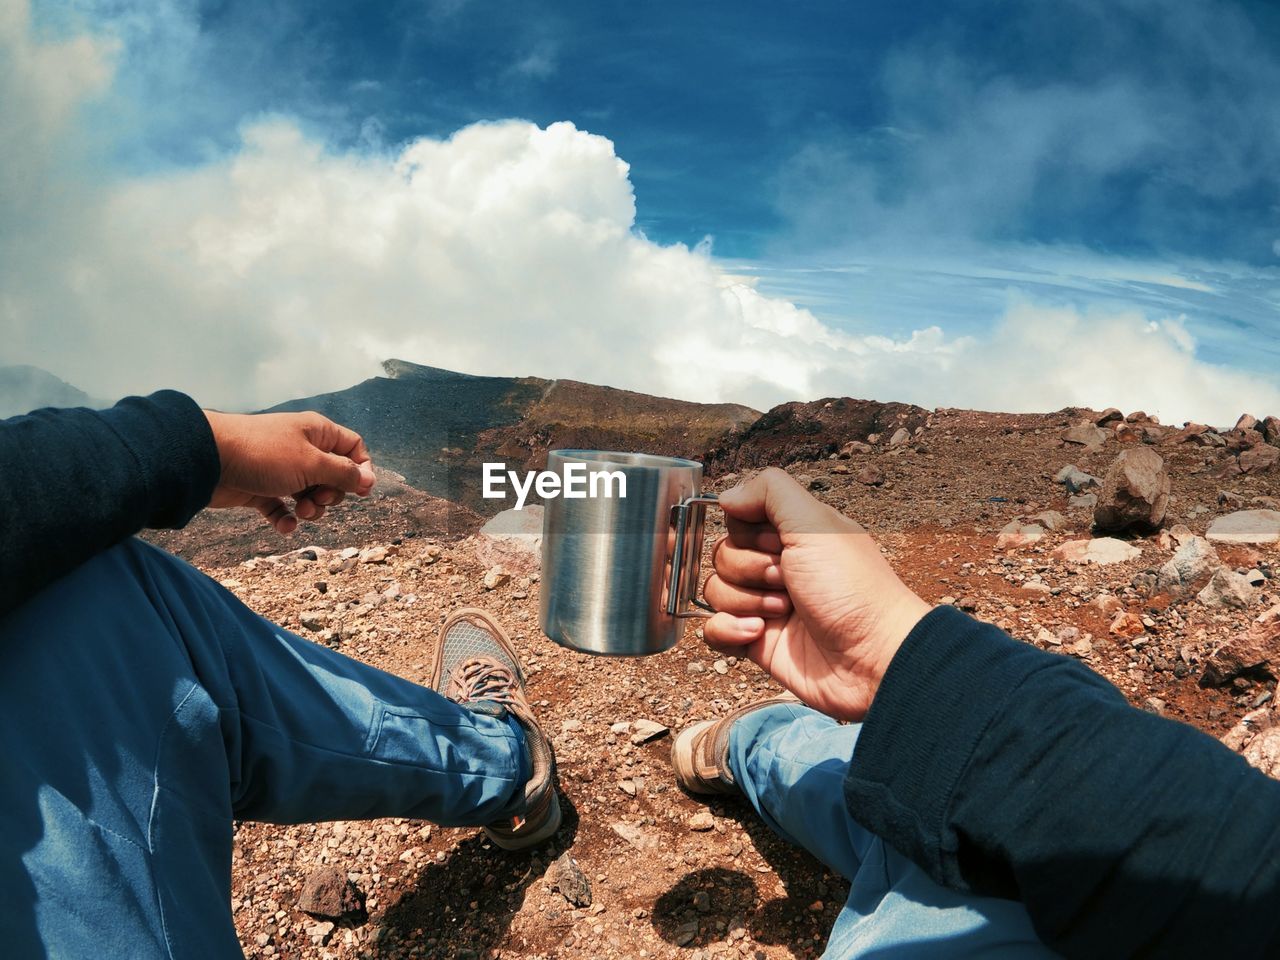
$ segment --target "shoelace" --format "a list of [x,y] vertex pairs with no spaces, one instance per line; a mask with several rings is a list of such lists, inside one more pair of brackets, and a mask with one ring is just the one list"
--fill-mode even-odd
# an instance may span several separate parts
[[515,706],[518,684],[515,675],[511,669],[490,659],[473,659],[464,663],[454,673],[450,683],[450,699],[462,703],[482,700],[500,703],[506,706]]

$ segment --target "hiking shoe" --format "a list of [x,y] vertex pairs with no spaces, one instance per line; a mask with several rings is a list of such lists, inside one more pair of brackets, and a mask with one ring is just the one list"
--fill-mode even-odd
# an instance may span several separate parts
[[487,613],[473,608],[454,612],[442,626],[435,656],[431,681],[432,688],[450,700],[472,711],[498,717],[510,713],[523,728],[531,764],[531,773],[525,788],[526,808],[524,814],[483,827],[486,834],[500,849],[519,850],[544,842],[557,831],[561,823],[561,813],[554,780],[554,756],[551,745],[534,717],[526,695],[525,679],[514,649],[503,628]]
[[682,730],[673,743],[670,758],[676,782],[687,792],[698,795],[722,795],[740,793],[728,763],[729,737],[732,724],[747,714],[763,708],[785,703],[798,704],[798,699],[789,694],[743,706],[717,720],[702,721]]

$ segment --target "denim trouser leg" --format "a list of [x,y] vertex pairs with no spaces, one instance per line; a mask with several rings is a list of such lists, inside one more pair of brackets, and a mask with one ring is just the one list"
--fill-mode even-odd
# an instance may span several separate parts
[[141,541],[129,540],[101,554],[0,620],[0,809],[4,813],[0,839],[0,942],[12,957],[240,957],[229,909],[232,818],[290,822],[394,816],[418,817],[447,825],[480,825],[520,811],[529,765],[523,737],[515,723],[466,711],[429,690],[299,638],[261,619],[205,575]]
[[861,957],[992,957],[1013,958],[1054,956],[1038,942],[1023,905],[1012,901],[961,894],[942,887],[904,857],[853,821],[845,808],[842,784],[860,732],[860,725],[842,725],[807,707],[783,704],[755,711],[738,720],[731,729],[729,759],[734,776],[759,814],[775,832],[805,849],[852,882],[849,898],[834,927],[824,956],[833,960]]

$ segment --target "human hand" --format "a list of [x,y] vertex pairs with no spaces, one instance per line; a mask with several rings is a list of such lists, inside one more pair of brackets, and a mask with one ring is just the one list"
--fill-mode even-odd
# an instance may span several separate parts
[[713,555],[714,571],[704,587],[707,600],[719,611],[704,624],[705,641],[715,649],[747,656],[810,706],[840,720],[862,720],[890,663],[907,634],[931,608],[899,579],[862,526],[815,499],[784,471],[772,468],[719,496],[727,518],[728,535],[717,543]]
[[[347,493],[367,496],[375,481],[370,457],[359,435],[314,412],[241,415],[205,410],[219,453],[222,467],[221,479],[211,498],[210,507],[254,507],[281,535],[293,532],[300,520],[319,520],[327,508],[342,501]],[[284,501],[285,496],[295,500],[292,510]]]

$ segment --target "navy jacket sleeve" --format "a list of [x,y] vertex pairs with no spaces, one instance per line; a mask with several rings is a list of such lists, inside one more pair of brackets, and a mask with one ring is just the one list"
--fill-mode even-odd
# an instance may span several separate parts
[[46,409],[0,422],[0,616],[9,611],[39,589],[115,543],[147,527],[180,527],[208,503],[220,475],[219,455],[206,417],[193,401],[179,392],[163,391],[146,398],[130,397],[105,412],[82,409]]
[[948,886],[1023,901],[1042,941],[1068,956],[1280,956],[1280,783],[1262,774],[1217,741],[1193,728],[1131,707],[1116,689],[1081,664],[1022,643],[955,610],[941,606],[922,619],[893,660],[865,722],[844,786],[850,815]]

